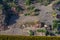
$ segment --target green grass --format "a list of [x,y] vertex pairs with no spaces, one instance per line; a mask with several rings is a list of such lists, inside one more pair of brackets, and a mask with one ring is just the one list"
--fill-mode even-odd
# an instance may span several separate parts
[[60,37],[54,37],[42,36],[20,36],[14,35],[16,36],[9,35],[11,36],[5,35],[0,35],[0,40],[60,40]]

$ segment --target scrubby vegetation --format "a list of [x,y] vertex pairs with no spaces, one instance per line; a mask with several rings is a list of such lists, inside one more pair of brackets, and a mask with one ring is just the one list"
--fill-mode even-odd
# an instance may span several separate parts
[[37,0],[38,2],[46,6],[52,2],[54,0]]
[[56,19],[55,21],[54,19],[53,24],[53,29],[57,28],[57,24],[58,24]]
[[2,35],[0,36],[0,40],[60,40],[60,37],[53,37],[41,36],[8,36],[4,35],[6,36]]
[[37,32],[41,32],[46,33],[46,30],[42,29],[38,29]]
[[[12,17],[12,16],[16,15],[14,16],[18,16],[18,14],[19,12],[24,10],[24,9],[20,7],[20,6],[15,4],[15,0],[1,0],[2,4],[1,2],[0,9],[2,9],[2,13],[5,17],[4,21],[5,25],[9,25],[9,21]],[[2,6],[2,7],[1,8],[1,6]]]

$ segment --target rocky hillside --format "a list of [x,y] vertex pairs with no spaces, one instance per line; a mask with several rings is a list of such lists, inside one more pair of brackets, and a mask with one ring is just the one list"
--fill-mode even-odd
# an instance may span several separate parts
[[[0,0],[0,5],[1,3],[2,7],[0,14],[1,15],[0,18],[1,22],[0,20],[0,27],[4,26],[3,27],[4,29],[9,27],[6,26],[12,25],[17,22],[16,21],[20,16],[19,17],[20,12],[21,14],[25,13],[25,17],[27,15],[30,15],[32,13],[33,15],[35,12],[34,13],[35,7],[30,5],[35,5],[35,3],[40,3],[41,5],[45,5],[46,6],[52,2],[52,0],[47,0],[49,1],[45,0],[46,1],[42,0],[25,0],[27,1],[23,0]],[[36,15],[37,15],[39,14],[34,14]],[[39,11],[41,10],[36,10]],[[30,6],[30,7],[29,8],[29,6]],[[32,11],[31,12],[31,10],[32,10]],[[38,12],[37,11],[37,13],[38,13]],[[30,14],[28,14],[28,13],[29,13]],[[22,17],[21,16],[21,18],[22,18]],[[19,18],[19,20],[20,20],[20,19]]]

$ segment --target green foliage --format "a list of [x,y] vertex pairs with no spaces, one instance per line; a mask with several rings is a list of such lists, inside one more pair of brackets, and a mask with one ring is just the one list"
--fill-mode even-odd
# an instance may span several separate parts
[[44,1],[42,0],[36,0],[40,3],[42,3]]
[[16,7],[17,12],[23,11],[25,9],[21,8],[23,7],[17,6]]
[[46,6],[52,2],[52,0],[38,0],[38,2]]
[[34,10],[35,14],[33,15],[38,16],[40,12],[39,11],[41,10],[38,9],[36,9]]
[[23,15],[28,16],[32,14],[33,11],[34,13],[35,7],[30,5],[27,9],[29,11],[25,14]]
[[45,34],[46,30],[42,29],[38,29],[37,32],[44,32]]
[[36,7],[33,6],[30,6],[26,9],[31,10],[32,10]]
[[59,0],[55,3],[57,4],[60,4],[60,0]]
[[60,24],[58,26],[58,23],[60,23],[60,20],[53,20],[53,29],[59,28],[58,27]]
[[28,16],[31,15],[29,14],[31,13],[27,13],[23,15]]
[[41,10],[39,9],[35,9],[34,12],[39,12]]
[[28,5],[32,4],[31,3],[31,0],[25,0],[25,4]]
[[58,23],[57,20],[54,20],[53,23],[53,29],[57,28]]
[[58,31],[56,31],[55,34],[58,34]]
[[7,4],[11,7],[16,7],[17,5],[13,2]]
[[30,36],[34,35],[34,33],[31,29],[29,32],[30,32]]

